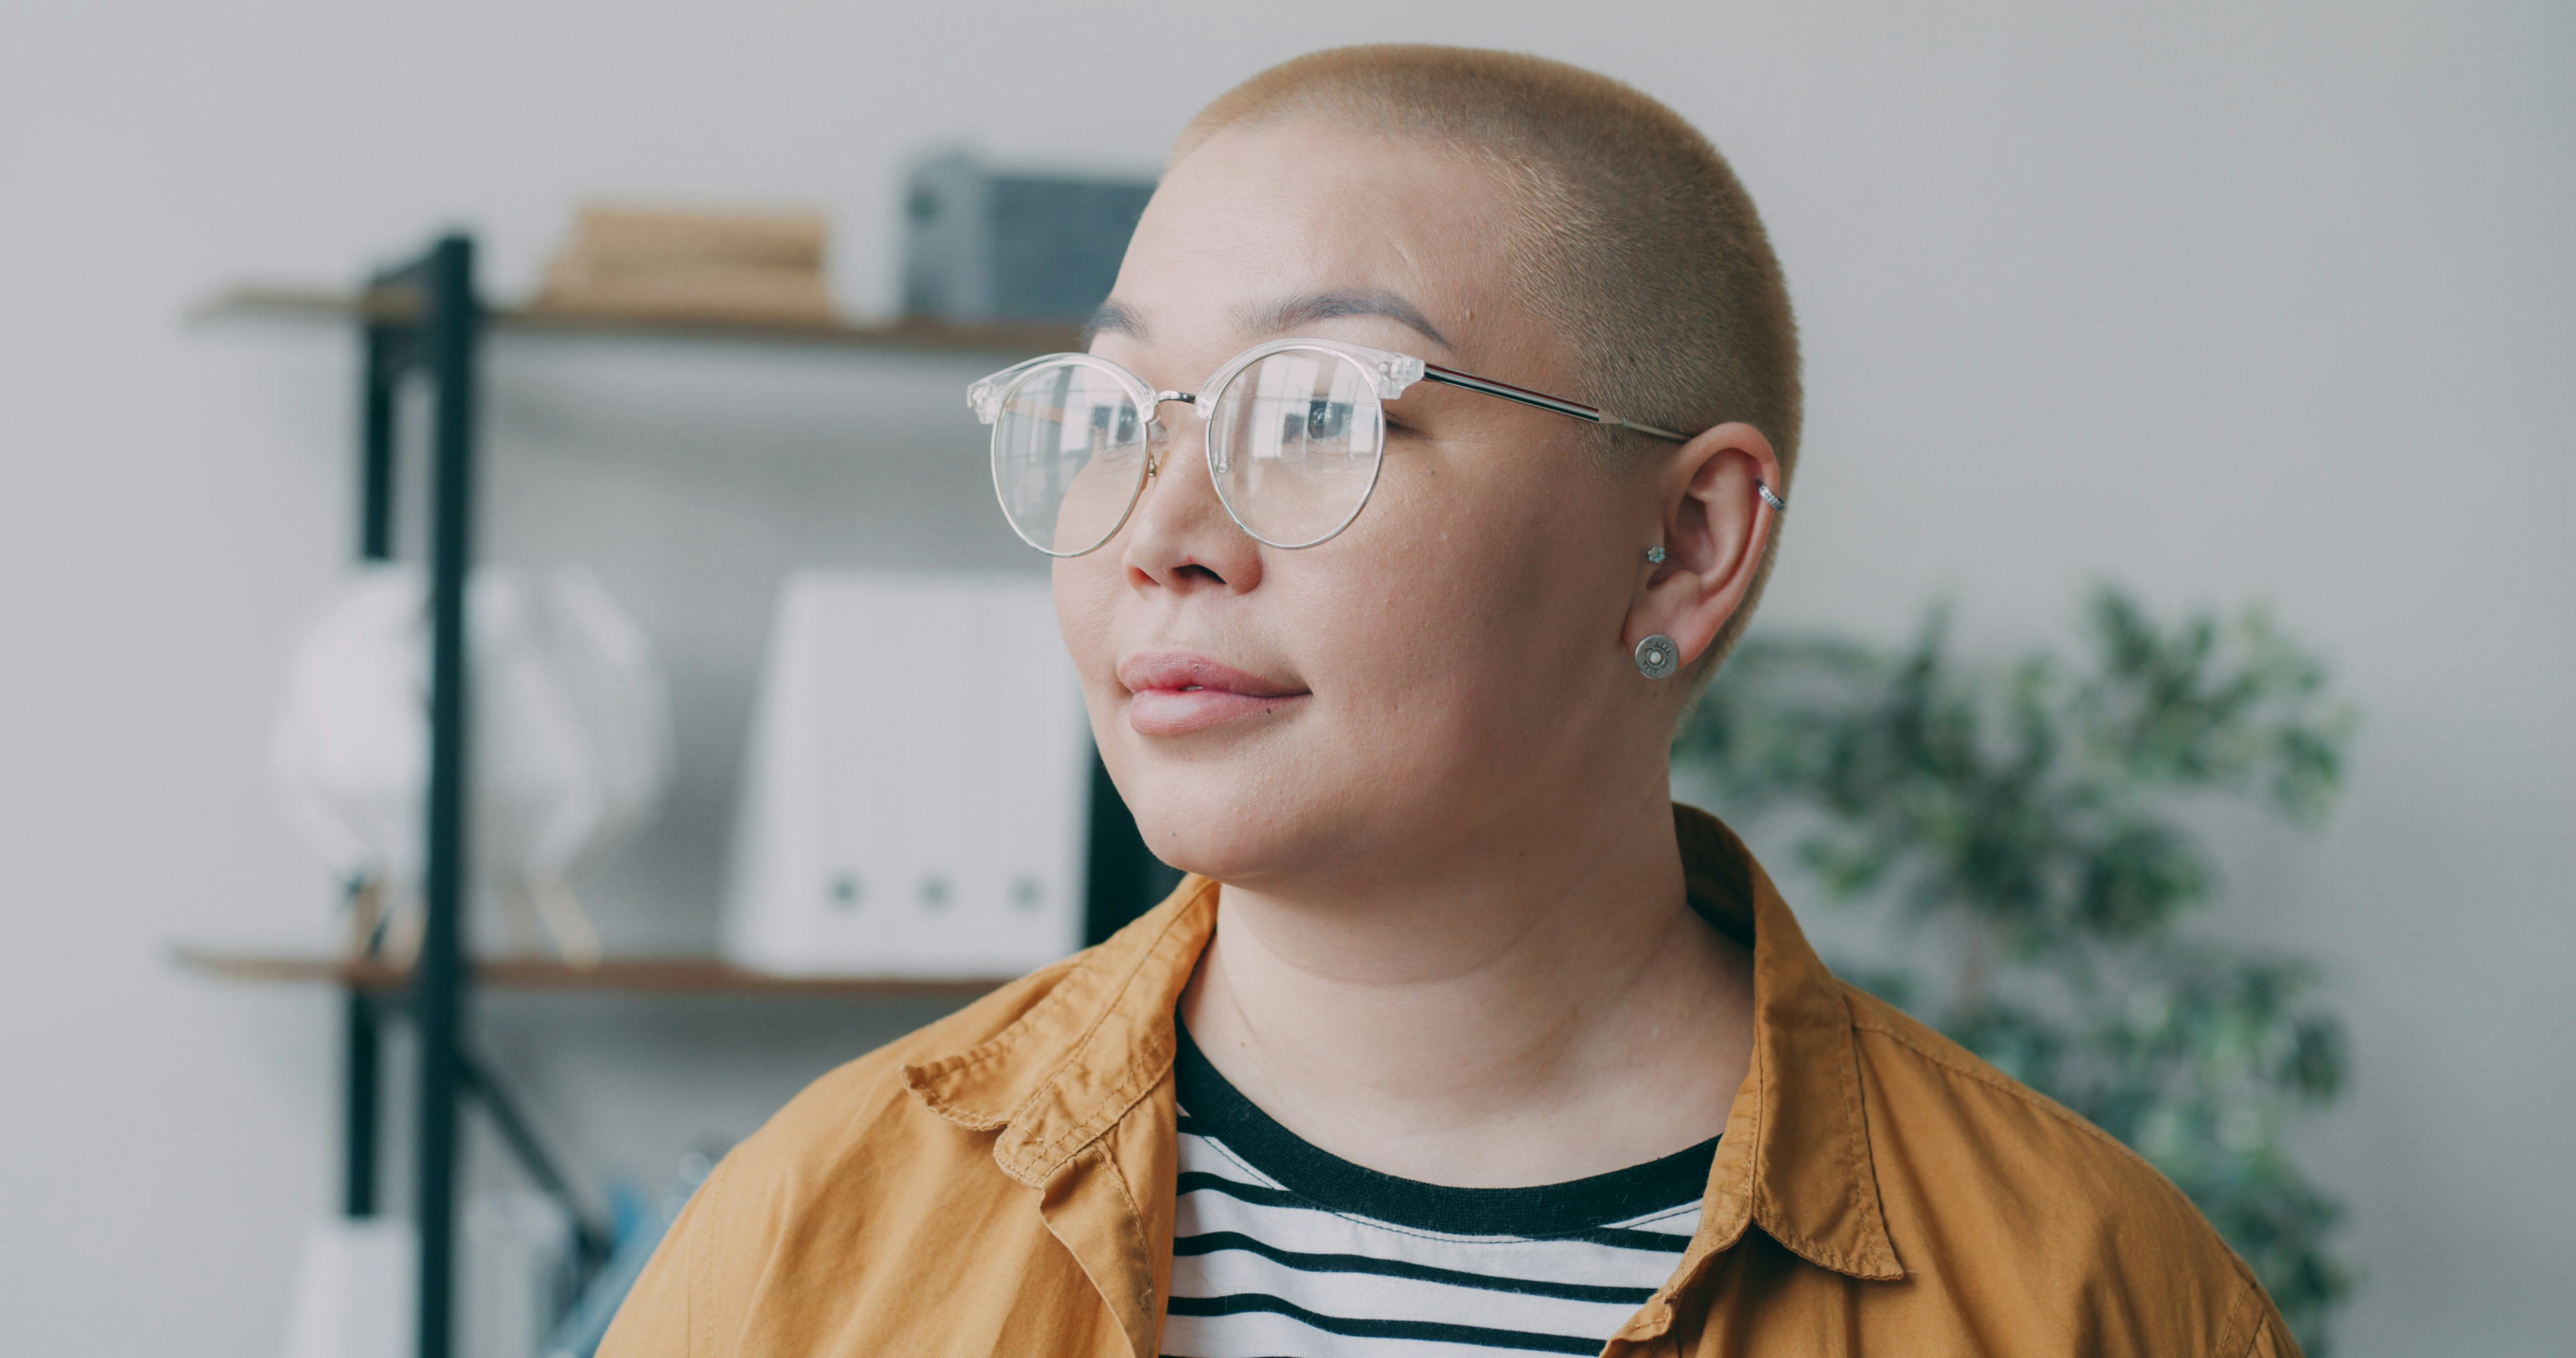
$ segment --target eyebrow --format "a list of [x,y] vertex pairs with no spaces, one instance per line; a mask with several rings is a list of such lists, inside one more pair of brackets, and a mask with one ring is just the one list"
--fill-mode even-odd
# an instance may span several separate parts
[[1403,324],[1446,350],[1450,342],[1412,303],[1397,293],[1381,289],[1330,289],[1299,295],[1247,313],[1246,328],[1257,333],[1281,333],[1311,322],[1350,316],[1381,316]]
[[1102,334],[1120,334],[1142,341],[1149,339],[1148,329],[1143,320],[1132,308],[1113,298],[1103,301],[1083,327],[1085,345]]
[[[1445,336],[1407,299],[1391,291],[1379,289],[1331,289],[1299,295],[1246,313],[1244,324],[1249,332],[1276,334],[1316,321],[1355,316],[1379,316],[1398,321],[1446,350],[1450,345]],[[1141,314],[1114,297],[1100,304],[1082,329],[1085,345],[1103,334],[1119,334],[1142,342],[1150,340],[1150,331]]]

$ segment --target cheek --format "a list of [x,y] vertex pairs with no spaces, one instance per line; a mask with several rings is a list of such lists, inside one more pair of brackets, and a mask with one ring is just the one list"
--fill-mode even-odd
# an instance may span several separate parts
[[1105,549],[1087,556],[1057,560],[1052,567],[1053,592],[1061,636],[1087,691],[1095,691],[1101,683],[1113,681],[1116,662],[1113,623],[1122,581],[1122,568],[1114,556]]
[[1337,704],[1358,745],[1380,752],[1410,751],[1407,761],[1450,768],[1485,763],[1566,724],[1540,719],[1578,685],[1591,642],[1615,646],[1620,611],[1616,583],[1572,564],[1598,553],[1558,540],[1575,505],[1505,487],[1479,487],[1471,477],[1420,476],[1389,504],[1371,504],[1372,534],[1336,559],[1316,562],[1320,578],[1301,591],[1302,635],[1315,639],[1320,666],[1349,701]]
[[1367,545],[1388,579],[1400,586],[1389,598],[1430,635],[1459,648],[1510,644],[1526,661],[1530,646],[1586,607],[1603,583],[1581,566],[1593,553],[1569,534],[1569,526],[1595,513],[1588,487],[1528,467],[1532,455],[1504,447],[1477,446],[1406,470],[1410,475],[1388,477],[1386,513],[1369,526],[1375,533]]

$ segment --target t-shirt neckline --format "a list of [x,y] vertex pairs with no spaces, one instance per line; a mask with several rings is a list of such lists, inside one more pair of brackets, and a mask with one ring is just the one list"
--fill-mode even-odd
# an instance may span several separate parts
[[1474,1188],[1432,1184],[1384,1174],[1336,1157],[1289,1132],[1226,1081],[1198,1048],[1176,1015],[1175,1091],[1186,1118],[1184,1129],[1218,1140],[1239,1159],[1293,1193],[1329,1211],[1445,1234],[1534,1238],[1571,1235],[1637,1220],[1699,1202],[1705,1193],[1718,1137],[1655,1160],[1576,1180],[1519,1188]]

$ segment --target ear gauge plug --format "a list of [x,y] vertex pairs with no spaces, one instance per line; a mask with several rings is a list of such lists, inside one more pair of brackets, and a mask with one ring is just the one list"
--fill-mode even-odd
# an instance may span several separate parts
[[1678,664],[1678,648],[1673,639],[1666,634],[1657,633],[1648,636],[1639,643],[1634,654],[1635,663],[1641,675],[1651,680],[1660,680],[1674,673]]

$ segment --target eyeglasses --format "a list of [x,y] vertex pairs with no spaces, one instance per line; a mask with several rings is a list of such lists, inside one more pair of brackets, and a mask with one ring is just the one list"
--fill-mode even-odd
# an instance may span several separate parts
[[[1291,338],[1258,345],[1224,363],[1197,393],[1157,390],[1120,365],[1089,354],[1060,353],[1029,360],[972,383],[967,400],[981,422],[992,426],[991,457],[995,489],[1009,522],[1023,540],[1054,557],[1081,556],[1107,543],[1125,523],[1160,464],[1152,443],[1165,402],[1189,403],[1207,426],[1205,451],[1214,486],[1227,512],[1254,540],[1283,550],[1310,547],[1335,537],[1355,520],[1376,486],[1386,450],[1383,404],[1422,380],[1462,388],[1594,423],[1683,443],[1689,436],[1616,417],[1597,408],[1445,368],[1405,354],[1334,341]],[[1764,485],[1760,496],[1777,511],[1787,506]]]

